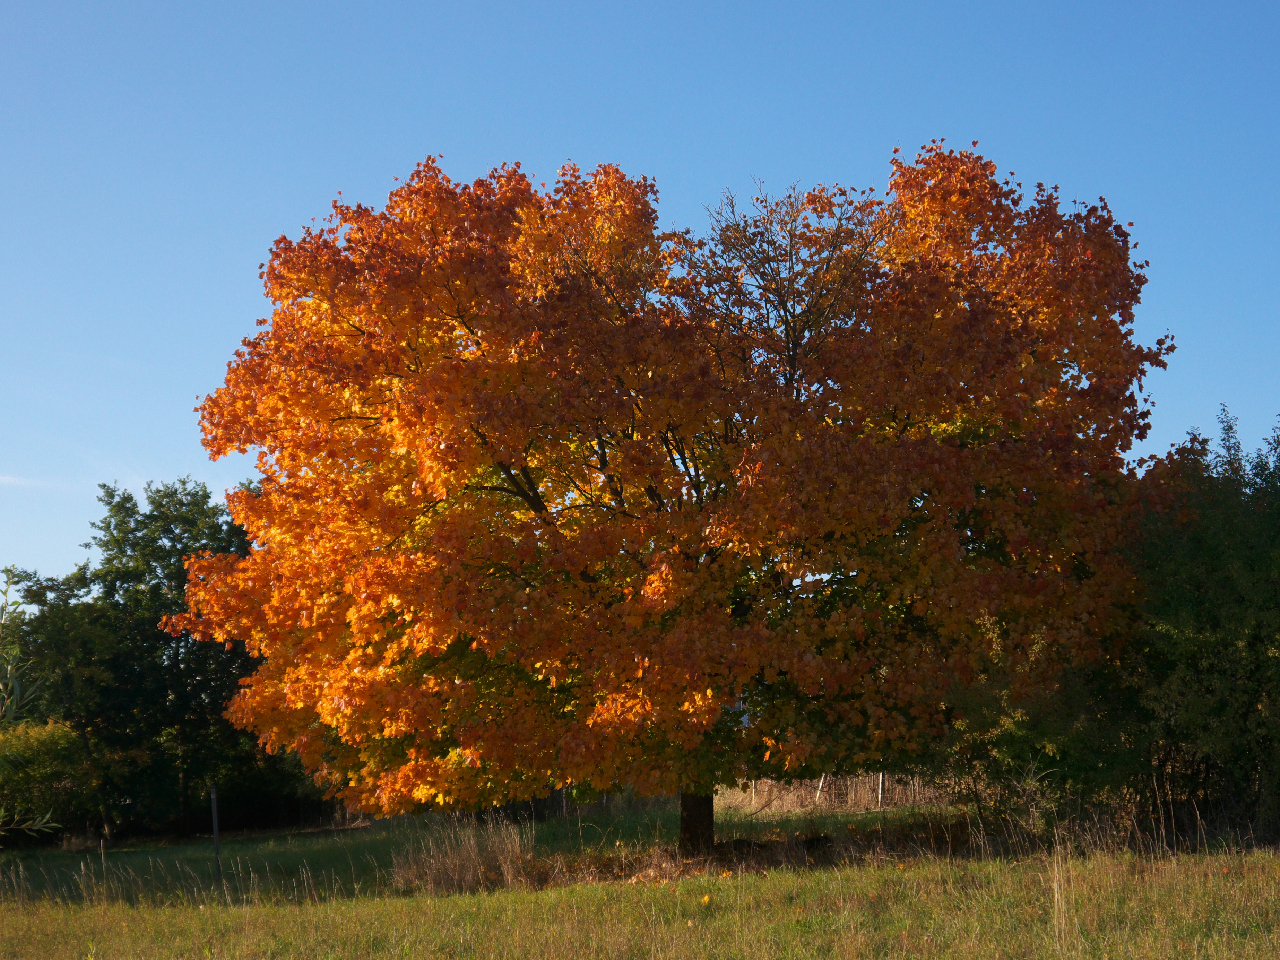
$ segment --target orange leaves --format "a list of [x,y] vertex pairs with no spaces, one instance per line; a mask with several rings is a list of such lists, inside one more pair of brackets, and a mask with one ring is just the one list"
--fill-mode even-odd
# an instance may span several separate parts
[[1146,422],[1131,387],[1167,348],[1134,345],[1128,323],[1142,280],[1105,205],[1064,216],[1046,190],[1027,205],[983,158],[936,147],[895,168],[892,196],[883,201],[832,186],[718,210],[707,243],[657,233],[656,188],[607,165],[588,175],[570,166],[550,193],[536,192],[516,167],[458,185],[428,159],[379,211],[337,205],[329,226],[276,244],[265,278],[276,308],[268,329],[245,345],[200,413],[209,452],[258,451],[261,491],[233,495],[232,511],[256,541],[251,557],[193,560],[188,614],[174,623],[204,637],[241,636],[265,663],[232,706],[233,716],[341,784],[348,801],[388,812],[427,802],[465,805],[538,795],[565,781],[666,791],[773,772],[800,775],[921,748],[945,725],[953,688],[979,674],[1030,684],[1060,658],[1086,654],[1115,624],[1126,571],[1110,558],[1125,498],[1121,455]]

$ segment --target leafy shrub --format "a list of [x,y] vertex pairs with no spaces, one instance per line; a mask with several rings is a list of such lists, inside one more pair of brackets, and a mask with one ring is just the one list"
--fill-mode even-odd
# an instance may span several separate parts
[[35,816],[51,813],[53,821],[68,831],[96,816],[94,780],[82,746],[72,730],[56,722],[40,723],[28,722],[0,729],[0,752],[9,767],[0,781],[0,806],[11,815],[16,811]]

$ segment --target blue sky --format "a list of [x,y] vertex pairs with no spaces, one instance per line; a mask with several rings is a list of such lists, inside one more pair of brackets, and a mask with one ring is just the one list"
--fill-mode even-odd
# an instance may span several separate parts
[[218,385],[235,346],[268,311],[256,273],[273,240],[327,214],[334,196],[375,205],[425,155],[438,153],[451,176],[470,179],[505,161],[519,161],[540,180],[571,158],[586,168],[606,161],[657,179],[664,223],[699,228],[720,191],[827,182],[884,187],[893,147],[909,152],[934,136],[978,148],[1021,180],[1061,184],[1064,199],[1107,197],[1152,263],[1137,330],[1143,342],[1174,332],[1179,350],[1149,385],[1157,403],[1149,451],[1164,450],[1193,427],[1212,431],[1221,401],[1237,413],[1246,446],[1258,446],[1280,415],[1280,311],[1275,294],[1280,243],[1280,5],[1273,3],[636,3],[0,4],[0,562],[62,574],[84,559],[99,481],[130,487],[191,474],[220,492],[252,472],[246,461],[207,462],[192,407]]

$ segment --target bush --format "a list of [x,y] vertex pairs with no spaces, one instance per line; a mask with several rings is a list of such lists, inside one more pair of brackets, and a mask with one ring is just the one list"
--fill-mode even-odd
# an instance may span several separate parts
[[94,779],[82,745],[72,730],[56,722],[40,723],[28,722],[0,729],[0,753],[9,767],[0,780],[0,804],[11,817],[16,811],[35,816],[51,813],[53,821],[67,832],[97,817]]

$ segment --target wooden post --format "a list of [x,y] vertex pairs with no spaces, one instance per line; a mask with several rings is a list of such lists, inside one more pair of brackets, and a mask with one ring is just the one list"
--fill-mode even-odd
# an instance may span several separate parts
[[884,774],[882,771],[879,775],[879,785],[877,809],[881,809],[883,805],[884,783]]
[[210,792],[215,860],[217,882],[221,886],[223,882],[223,876],[220,858],[220,842],[218,816],[217,793],[216,785],[211,785]]

